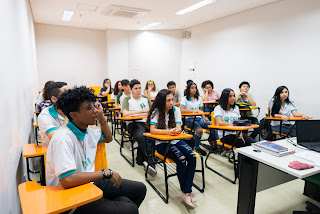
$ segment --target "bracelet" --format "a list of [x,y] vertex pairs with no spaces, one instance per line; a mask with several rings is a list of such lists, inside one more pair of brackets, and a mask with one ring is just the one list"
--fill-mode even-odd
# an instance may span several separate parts
[[99,121],[100,125],[102,125],[106,123],[106,118],[105,120],[101,122],[102,121]]

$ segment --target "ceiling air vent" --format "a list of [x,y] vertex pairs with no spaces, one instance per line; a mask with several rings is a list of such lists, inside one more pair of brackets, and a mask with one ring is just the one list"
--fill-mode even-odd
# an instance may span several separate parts
[[132,8],[123,6],[111,5],[110,7],[106,8],[106,9],[103,13],[103,15],[108,16],[116,16],[126,18],[135,18],[143,16],[149,12],[149,10],[142,9],[138,8]]

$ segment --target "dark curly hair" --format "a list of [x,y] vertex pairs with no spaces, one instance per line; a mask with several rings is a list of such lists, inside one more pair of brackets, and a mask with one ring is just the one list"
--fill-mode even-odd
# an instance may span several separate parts
[[[166,129],[165,119],[166,103],[166,99],[167,95],[172,94],[170,90],[166,89],[161,89],[163,90],[160,90],[155,99],[149,111],[147,119],[146,126],[148,128],[150,128],[150,122],[153,117],[154,117],[156,112],[160,113],[159,114],[159,117],[157,125],[158,130],[159,129]],[[173,109],[170,109],[168,113],[169,113],[169,117],[168,126],[167,128],[174,128],[175,126],[175,120],[174,113]]]
[[198,90],[197,85],[195,82],[191,82],[187,85],[186,92],[186,97],[188,101],[191,96],[190,95],[190,90],[192,85],[194,84],[195,85],[197,89],[195,95],[194,96],[196,100],[197,98],[197,101],[200,95]]
[[75,112],[79,111],[80,107],[81,104],[85,101],[94,102],[96,101],[96,97],[93,90],[88,88],[85,86],[81,86],[79,87],[75,86],[74,88],[64,92],[59,97],[56,104],[58,109],[61,109],[63,113],[67,116],[70,121],[72,121],[72,117],[70,116],[70,112]]

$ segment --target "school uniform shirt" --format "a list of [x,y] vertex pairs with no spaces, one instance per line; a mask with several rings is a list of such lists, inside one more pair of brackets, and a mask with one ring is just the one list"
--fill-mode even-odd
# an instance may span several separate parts
[[180,99],[181,101],[181,96],[180,91],[178,91],[176,90],[174,95],[173,96],[173,101],[174,103],[178,103],[179,101]]
[[[141,95],[140,96],[138,99],[134,99],[131,94],[129,97],[124,98],[122,105],[122,111],[124,110],[131,111],[148,110],[151,106],[151,102],[149,98],[147,96]],[[146,122],[146,118],[145,118],[141,120],[137,120],[136,122]],[[131,120],[130,122],[127,123],[131,123]]]
[[120,105],[122,105],[124,98],[125,98],[131,95],[131,92],[130,95],[125,95],[127,94],[123,93],[120,98]]
[[117,98],[117,94],[116,96],[113,92],[111,96],[111,101],[113,101]]
[[155,99],[158,93],[158,91],[151,91],[150,93],[151,99]]
[[[237,102],[248,103],[249,105],[249,101],[247,97],[247,99],[243,99],[242,96],[239,96],[238,100],[237,101]],[[248,117],[252,117],[254,116],[252,110],[248,111],[246,111],[247,118]],[[252,94],[248,93],[247,92],[248,96],[250,96],[253,101],[255,102],[255,98]]]
[[[281,106],[278,114],[280,114],[284,115],[288,117],[293,117],[295,116],[291,113],[296,110],[297,110],[293,104],[285,102],[285,106]],[[274,121],[272,119],[271,123],[271,126],[278,126],[280,125],[280,121]],[[271,115],[272,108],[274,103],[273,98],[269,103],[270,115]],[[289,124],[294,125],[295,122],[293,121],[282,121],[282,124]]]
[[61,179],[72,174],[76,172],[95,172],[95,161],[97,146],[97,144],[101,142],[103,138],[103,135],[100,129],[94,130],[88,127],[85,133],[81,131],[69,120],[67,124],[59,128],[52,138],[47,150],[46,159],[46,186],[52,186],[59,185]]
[[[173,107],[174,115],[175,119],[175,123],[178,124],[182,124],[181,112],[179,108],[177,107]],[[158,123],[159,117],[159,113],[158,109],[156,109],[152,112],[150,122],[151,125],[157,125]],[[170,129],[168,127],[169,118],[169,114],[165,114],[165,119],[166,129]],[[155,144],[156,145],[158,145],[162,143],[168,143],[168,141],[157,141],[156,139]],[[171,144],[175,144],[180,141],[178,140],[175,140],[171,141]]]
[[[107,96],[101,98],[99,98],[100,102],[103,102],[108,101],[108,97],[106,97],[113,92],[112,88],[110,88],[110,90]],[[107,90],[102,87],[100,91],[101,96],[103,95],[101,93],[106,91]]]
[[[239,120],[240,116],[240,113],[239,108],[240,107],[236,106],[228,111],[225,110],[219,105],[215,107],[214,112],[214,117],[215,119],[219,117],[224,121],[229,123],[233,123],[233,121]],[[236,133],[236,131],[224,131],[225,134],[223,136],[223,130],[218,130],[218,134],[220,139],[224,136],[229,135],[235,135]]]
[[58,114],[54,106],[54,104],[51,105],[51,106],[42,110],[38,117],[38,124],[42,141],[42,145],[48,145],[50,141],[50,139],[47,135],[51,132],[56,130],[63,125],[64,121],[64,117]]
[[[190,96],[188,100],[186,96],[184,96],[181,100],[180,106],[186,107],[184,108],[187,110],[200,110],[198,109],[203,108],[203,102],[201,97],[198,97],[198,99],[193,100]],[[186,116],[186,119],[190,118],[194,118],[192,116],[188,116],[187,118]],[[196,117],[200,117],[202,116],[198,116]]]

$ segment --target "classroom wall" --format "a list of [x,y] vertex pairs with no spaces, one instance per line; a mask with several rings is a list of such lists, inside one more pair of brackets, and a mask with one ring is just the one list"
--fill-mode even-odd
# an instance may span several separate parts
[[180,68],[182,44],[182,30],[154,31],[129,31],[107,30],[107,47],[108,69],[108,75],[113,81],[125,78],[130,80],[135,78],[139,80],[144,88],[147,80],[154,80],[158,89],[166,88],[167,81],[174,80],[179,86],[180,80]]
[[34,24],[28,0],[18,0],[14,1],[0,1],[0,26],[2,30],[0,36],[0,57],[1,61],[0,66],[1,75],[0,84],[1,97],[0,114],[0,131],[1,135],[0,152],[0,213],[21,213],[20,203],[18,191],[18,186],[23,180],[23,176],[25,173],[25,160],[22,156],[22,147],[30,141],[32,130],[32,122],[35,98],[38,94],[37,85],[36,53],[34,31]]
[[42,88],[46,81],[50,80],[67,82],[70,86],[79,85],[94,86],[92,85],[102,86],[103,79],[107,76],[106,49],[106,35],[105,31],[88,29],[67,27],[42,24],[35,24],[36,45],[37,49],[38,64],[39,86]]
[[189,66],[196,62],[196,71],[195,80],[199,87],[204,79],[209,79],[214,82],[216,90],[220,93],[225,88],[229,87],[238,92],[238,86],[241,81],[246,80],[251,83],[250,91],[256,98],[257,105],[261,107],[260,118],[264,116],[268,103],[278,86],[286,85],[291,93],[290,97],[295,103],[298,111],[319,118],[319,112],[316,106],[319,106],[320,102],[316,95],[319,91],[320,49],[320,1],[316,0],[284,0],[270,4],[189,28],[187,30],[192,32],[192,39],[184,39],[182,43],[181,78],[184,83],[190,77]]

